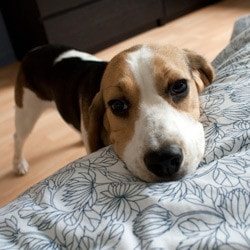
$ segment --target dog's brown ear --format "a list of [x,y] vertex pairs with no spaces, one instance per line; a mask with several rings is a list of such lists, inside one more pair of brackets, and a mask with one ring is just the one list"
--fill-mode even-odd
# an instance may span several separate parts
[[89,109],[89,122],[87,130],[88,144],[90,153],[91,152],[93,152],[103,147],[105,145],[104,144],[101,137],[103,130],[103,118],[105,109],[103,101],[103,99],[101,91],[100,91],[95,96]]
[[191,71],[197,86],[199,92],[202,92],[205,87],[212,83],[212,82],[214,78],[214,71],[212,66],[205,58],[198,54],[192,51],[185,49],[184,50],[187,56],[189,66],[191,69]]

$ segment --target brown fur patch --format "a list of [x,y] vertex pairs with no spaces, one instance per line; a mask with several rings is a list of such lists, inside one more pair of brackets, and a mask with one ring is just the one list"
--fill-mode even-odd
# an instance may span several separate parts
[[204,88],[210,84],[211,84],[214,78],[214,71],[212,66],[205,58],[198,54],[192,51],[185,49],[184,50],[184,51],[186,54],[188,61],[188,63],[192,73],[195,75],[194,78],[197,78],[197,72],[199,75],[198,77],[200,78],[203,84],[201,84],[201,82],[197,83],[199,92],[203,91]]
[[[104,146],[101,136],[103,128],[102,124],[103,124],[104,109],[103,100],[103,99],[101,92],[97,93],[89,109],[89,115],[88,117],[84,116],[84,122],[88,135],[89,140],[88,141],[90,151],[93,152]],[[83,110],[86,107],[84,106],[83,106]]]
[[[172,46],[168,46],[164,47],[155,49],[154,62],[154,73],[156,88],[159,94],[171,105],[178,110],[183,111],[190,114],[194,119],[198,120],[200,115],[198,93],[195,82],[190,73],[190,69],[188,64],[186,60],[186,56],[184,51],[176,48]],[[173,101],[172,96],[168,95],[167,90],[171,84],[180,79],[186,79],[188,82],[189,90],[188,95],[177,102]]]
[[[126,53],[134,51],[140,47],[134,47],[124,52],[120,53],[114,58],[112,60],[107,67],[102,80],[101,89],[106,110],[104,122],[104,126],[108,133],[110,138],[110,142],[114,145],[115,150],[121,158],[124,148],[127,143],[132,137],[134,133],[134,128],[136,120],[137,120],[139,104],[140,95],[139,90],[135,83],[132,73],[129,68],[126,61]],[[119,99],[124,97],[130,104],[129,114],[128,117],[119,117],[114,115],[110,109],[107,104],[110,100],[115,99]]]
[[17,106],[21,108],[23,105],[23,97],[24,91],[23,89],[25,81],[25,77],[21,67],[20,67],[17,77],[15,85],[15,102]]

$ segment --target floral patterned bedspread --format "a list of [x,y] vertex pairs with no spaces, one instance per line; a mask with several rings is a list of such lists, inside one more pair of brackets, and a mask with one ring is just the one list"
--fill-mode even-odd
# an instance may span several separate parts
[[230,44],[222,51],[214,61],[217,72],[217,78],[214,84],[207,88],[201,98],[202,102],[202,119],[205,129],[207,145],[205,158],[195,173],[186,177],[182,180],[168,183],[145,183],[132,176],[122,162],[118,160],[111,147],[107,147],[71,163],[52,176],[32,187],[21,196],[6,206],[0,209],[0,249],[203,249],[250,249],[250,152],[249,148],[250,106],[250,25],[250,18],[245,17],[236,22]]

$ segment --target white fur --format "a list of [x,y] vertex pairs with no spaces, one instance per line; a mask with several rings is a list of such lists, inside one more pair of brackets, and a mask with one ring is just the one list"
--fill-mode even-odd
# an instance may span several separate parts
[[128,55],[127,61],[136,81],[136,83],[140,89],[141,99],[139,110],[139,117],[135,124],[135,131],[131,140],[127,145],[124,151],[123,159],[126,163],[129,169],[137,176],[145,180],[151,181],[157,178],[149,171],[147,169],[143,161],[144,155],[147,151],[160,149],[161,146],[173,143],[178,145],[182,148],[184,159],[180,169],[184,172],[189,173],[193,171],[197,166],[203,155],[205,146],[204,131],[202,125],[186,113],[177,110],[165,101],[157,92],[155,88],[155,80],[152,72],[152,61],[153,53],[148,47],[142,47],[142,48]]
[[37,120],[40,116],[43,111],[47,108],[54,107],[54,102],[44,101],[37,97],[33,92],[26,88],[24,88],[23,99],[23,105],[21,108],[16,105],[15,112],[15,121],[16,131],[14,135],[14,149],[13,166],[15,171],[19,174],[25,174],[28,170],[29,165],[23,156],[23,148],[25,141],[32,130]]
[[54,64],[55,64],[65,59],[72,58],[78,58],[84,61],[84,60],[93,61],[101,61],[100,59],[90,54],[83,52],[72,49],[73,50],[69,50],[65,52],[64,52],[57,57],[54,62]]

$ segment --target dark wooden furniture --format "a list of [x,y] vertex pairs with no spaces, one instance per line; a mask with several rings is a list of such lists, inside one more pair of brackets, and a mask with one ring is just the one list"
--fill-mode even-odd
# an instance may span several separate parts
[[2,11],[14,50],[18,59],[21,59],[27,51],[36,46],[48,43],[58,43],[68,45],[92,53],[146,30],[163,24],[168,21],[202,6],[215,2],[217,0],[112,0],[27,0],[23,1],[17,0],[2,0]]
[[[2,15],[1,10],[0,12],[0,67],[11,63],[15,60],[15,57],[14,52],[11,45],[8,35]],[[1,86],[1,82],[0,84]]]

